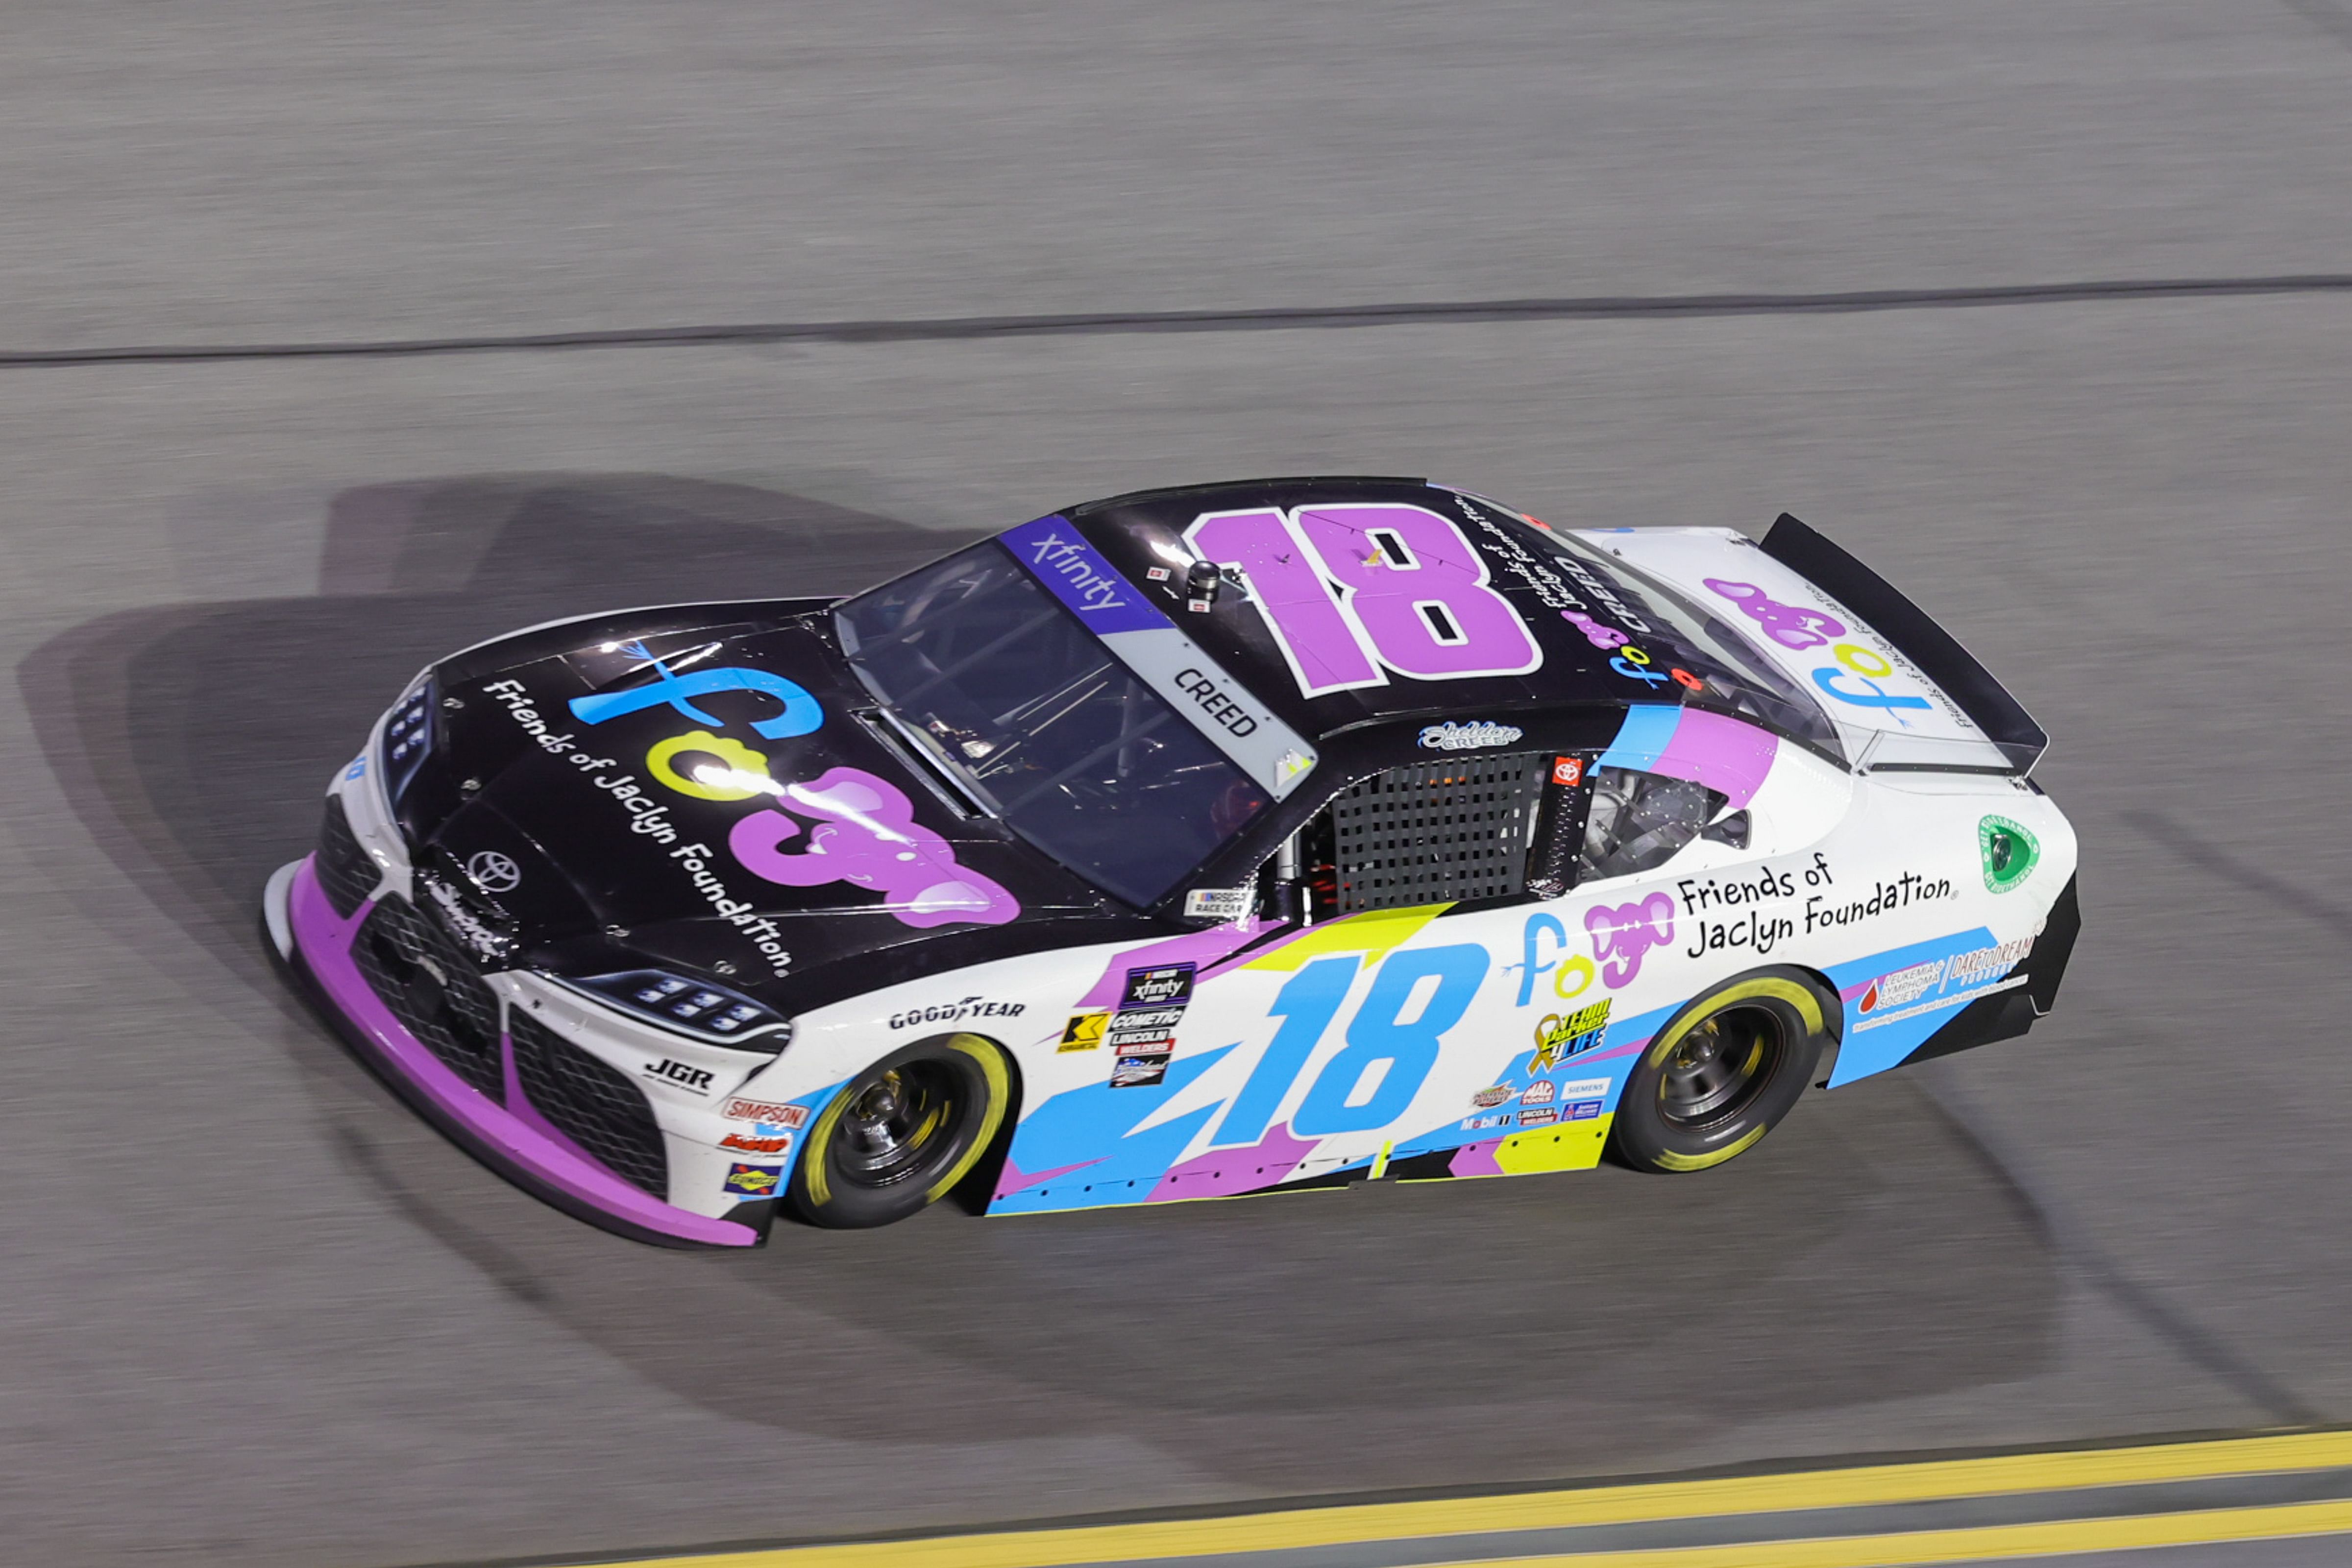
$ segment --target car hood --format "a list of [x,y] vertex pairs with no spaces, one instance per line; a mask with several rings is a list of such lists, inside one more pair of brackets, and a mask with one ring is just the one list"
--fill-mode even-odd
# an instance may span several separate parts
[[396,806],[442,917],[502,932],[521,963],[577,977],[647,966],[713,976],[790,1010],[987,956],[1112,935],[1069,931],[1067,923],[1133,925],[1138,919],[986,816],[954,804],[951,788],[882,716],[832,642],[826,616],[792,604],[683,607],[542,629],[469,651],[437,668],[435,750]]

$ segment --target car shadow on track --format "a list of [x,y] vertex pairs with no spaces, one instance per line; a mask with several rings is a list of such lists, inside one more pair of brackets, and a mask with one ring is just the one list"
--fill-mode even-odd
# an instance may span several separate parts
[[[1616,1471],[1673,1458],[1706,1434],[1773,1416],[1952,1393],[2018,1379],[2051,1358],[2060,1294],[2052,1247],[2031,1207],[1928,1099],[1900,1078],[1807,1101],[1786,1130],[1723,1170],[1675,1180],[1597,1175],[1355,1189],[1163,1209],[977,1222],[944,1207],[886,1231],[842,1234],[781,1227],[764,1254],[707,1257],[656,1251],[608,1238],[523,1197],[442,1144],[287,1002],[283,1034],[348,1183],[345,1201],[433,1236],[531,1313],[698,1406],[769,1427],[893,1443],[982,1443],[1018,1437],[1130,1437],[1263,1491],[1328,1491]],[[330,510],[319,596],[119,612],[51,639],[18,672],[45,754],[88,831],[188,944],[155,957],[202,992],[280,995],[254,929],[260,883],[313,836],[319,789],[409,675],[438,653],[525,623],[623,604],[854,591],[958,545],[961,538],[769,491],[656,476],[555,476],[443,480],[349,491]]]

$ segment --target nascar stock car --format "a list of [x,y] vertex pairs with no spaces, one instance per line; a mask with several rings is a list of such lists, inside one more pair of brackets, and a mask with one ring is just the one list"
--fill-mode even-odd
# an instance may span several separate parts
[[1789,516],[1758,542],[1724,528],[1558,529],[1482,497],[1415,479],[1259,481],[1125,495],[1031,521],[847,600],[791,599],[633,610],[539,626],[456,653],[418,675],[331,784],[316,852],[270,879],[264,920],[277,955],[352,1044],[417,1110],[510,1180],[609,1230],[665,1245],[754,1246],[780,1205],[822,1226],[884,1224],[955,1191],[989,1214],[1022,1214],[1342,1185],[1567,1171],[1612,1156],[1642,1171],[1700,1171],[1753,1146],[1804,1092],[2022,1032],[2051,1007],[2078,928],[2074,831],[2030,776],[2045,736],[1954,639],[1863,564]]

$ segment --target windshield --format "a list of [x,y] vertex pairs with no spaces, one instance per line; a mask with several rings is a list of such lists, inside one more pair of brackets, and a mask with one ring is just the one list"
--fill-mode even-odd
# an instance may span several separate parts
[[1265,792],[1106,650],[1106,646],[992,540],[843,603],[835,612],[841,645],[866,686],[997,815],[1034,846],[1130,904],[1154,904],[1268,803]]

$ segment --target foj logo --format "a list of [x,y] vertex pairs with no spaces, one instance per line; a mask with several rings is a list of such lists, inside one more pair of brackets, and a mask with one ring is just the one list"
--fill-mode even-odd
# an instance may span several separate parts
[[[745,871],[782,886],[809,887],[841,882],[883,894],[887,910],[903,924],[922,928],[952,923],[1003,924],[1016,917],[1021,906],[1006,889],[959,863],[950,842],[915,821],[911,802],[894,784],[862,769],[838,766],[810,782],[780,782],[772,776],[766,755],[710,729],[697,729],[658,740],[645,755],[645,772],[666,789],[694,799],[719,802],[770,799],[783,808],[755,810],[738,820],[728,834],[729,850]],[[571,700],[573,717],[593,726],[664,705],[706,727],[725,722],[696,706],[696,699],[721,691],[755,691],[775,699],[782,711],[748,727],[765,739],[810,734],[824,723],[823,707],[804,687],[774,673],[736,665],[677,674],[640,642],[625,650],[646,662],[655,677],[647,685]],[[793,853],[782,847],[804,836],[801,817],[818,822]],[[725,896],[716,886],[705,890],[719,904]]]
[[1526,1007],[1533,1000],[1537,977],[1550,974],[1552,993],[1561,1000],[1573,999],[1590,989],[1597,975],[1610,990],[1621,988],[1635,980],[1648,950],[1670,943],[1675,930],[1675,902],[1663,891],[1621,905],[1597,905],[1585,911],[1583,920],[1593,956],[1561,952],[1569,944],[1568,929],[1557,916],[1541,911],[1528,916],[1523,927],[1523,957],[1517,1007]]
[[[1703,580],[1710,591],[1732,601],[1762,629],[1764,635],[1782,647],[1797,651],[1827,644],[1836,664],[1819,666],[1809,672],[1815,685],[1829,696],[1847,706],[1881,708],[1907,728],[1900,710],[1930,709],[1933,705],[1924,697],[1889,692],[1878,683],[1895,674],[1893,664],[1879,653],[1853,643],[1831,641],[1849,632],[1844,622],[1821,611],[1778,602],[1756,584],[1708,578]],[[1840,684],[1849,678],[1860,681],[1859,691]]]

